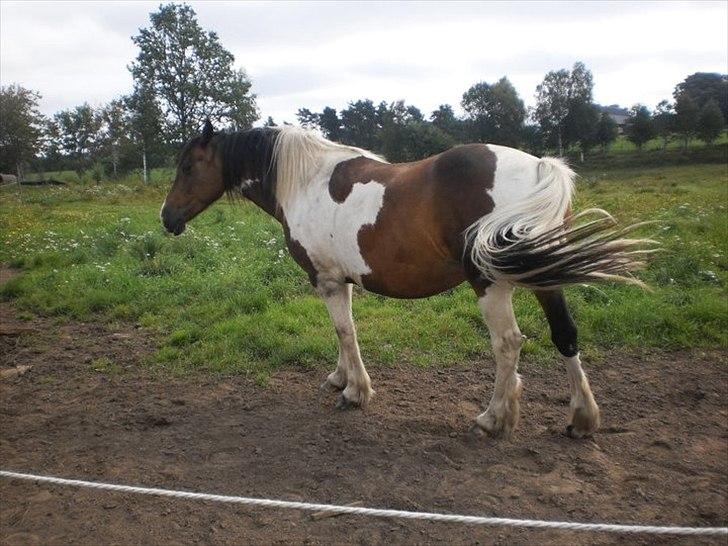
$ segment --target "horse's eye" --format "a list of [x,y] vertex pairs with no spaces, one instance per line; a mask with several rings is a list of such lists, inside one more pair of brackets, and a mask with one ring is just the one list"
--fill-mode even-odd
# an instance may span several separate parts
[[183,174],[187,175],[191,174],[192,166],[189,164],[187,164],[183,166],[182,169]]

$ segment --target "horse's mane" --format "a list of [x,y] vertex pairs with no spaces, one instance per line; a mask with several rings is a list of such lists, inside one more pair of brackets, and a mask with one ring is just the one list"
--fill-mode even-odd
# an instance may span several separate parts
[[275,186],[275,195],[278,205],[282,207],[293,199],[298,191],[313,179],[317,172],[325,163],[325,156],[332,153],[338,153],[344,156],[349,155],[353,157],[362,156],[381,161],[385,159],[371,152],[352,146],[332,142],[313,130],[292,126],[277,128],[278,132],[275,142],[272,158],[275,164],[276,175]]
[[276,179],[276,171],[273,159],[273,152],[279,129],[266,127],[231,133],[220,133],[215,135],[214,143],[219,153],[222,165],[222,173],[224,186],[227,193],[232,196],[245,182],[246,178],[259,180],[263,190],[271,195],[275,193]]
[[[292,126],[255,128],[244,131],[229,133],[217,133],[212,140],[219,154],[222,165],[222,174],[225,191],[231,196],[235,196],[243,187],[247,180],[258,180],[262,189],[266,194],[274,196],[279,206],[283,206],[294,198],[298,191],[313,179],[317,172],[325,163],[326,156],[332,153],[353,157],[362,156],[381,161],[385,160],[371,152],[355,147],[332,142],[313,130]],[[187,143],[180,155],[180,162],[193,146],[199,143],[201,137],[196,137]]]

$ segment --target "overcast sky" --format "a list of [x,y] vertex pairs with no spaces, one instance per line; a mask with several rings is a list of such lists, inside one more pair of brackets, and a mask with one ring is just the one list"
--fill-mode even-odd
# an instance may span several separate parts
[[[297,109],[304,106],[317,111],[328,105],[338,109],[355,99],[370,98],[376,102],[403,99],[428,113],[444,102],[458,109],[463,92],[476,81],[493,82],[505,75],[510,79],[528,106],[533,104],[535,88],[547,71],[569,67],[581,60],[594,72],[594,98],[598,103],[630,106],[638,101],[652,107],[662,99],[671,98],[673,86],[695,71],[728,73],[728,2],[588,2],[459,3],[455,2],[336,2],[322,3],[246,2],[191,2],[203,27],[218,32],[223,46],[234,54],[236,66],[247,69],[263,118],[294,122]],[[97,106],[131,90],[132,82],[127,66],[138,53],[130,38],[149,23],[148,14],[158,8],[160,2],[13,2],[2,0],[0,7],[0,80],[2,84],[17,83],[42,93],[41,109],[46,115],[86,102]]]

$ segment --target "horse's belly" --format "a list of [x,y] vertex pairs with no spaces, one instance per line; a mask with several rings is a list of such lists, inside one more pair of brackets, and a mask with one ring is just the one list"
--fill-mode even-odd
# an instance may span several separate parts
[[389,266],[384,268],[379,267],[368,274],[361,277],[361,285],[369,291],[385,296],[399,298],[419,298],[431,296],[452,288],[462,283],[465,279],[463,268],[458,264],[442,262],[435,262],[427,264],[403,264],[393,263]]
[[392,297],[409,298],[427,297],[445,291],[465,281],[465,273],[462,264],[453,258],[451,251],[434,237],[428,235],[425,229],[408,229],[403,226],[399,231],[389,230],[383,233],[376,225],[363,228],[359,235],[359,240],[363,258],[371,271],[361,277],[361,285],[372,292]]

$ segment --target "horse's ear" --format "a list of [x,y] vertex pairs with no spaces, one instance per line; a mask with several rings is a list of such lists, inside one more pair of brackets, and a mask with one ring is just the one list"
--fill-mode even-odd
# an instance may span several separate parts
[[206,118],[202,134],[201,145],[205,146],[209,143],[212,138],[214,134],[214,129],[212,124],[209,118]]

